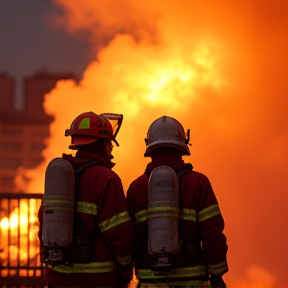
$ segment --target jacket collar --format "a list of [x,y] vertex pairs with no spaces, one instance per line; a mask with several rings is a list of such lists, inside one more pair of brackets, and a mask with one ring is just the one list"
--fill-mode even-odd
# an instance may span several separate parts
[[108,168],[111,169],[115,166],[115,163],[111,162],[111,159],[110,159],[101,153],[96,153],[93,151],[79,150],[75,153],[77,154],[74,156],[71,154],[64,154],[62,155],[63,159],[64,159],[72,163],[79,164],[95,161],[95,160],[100,161]]
[[186,167],[186,165],[184,161],[180,155],[160,155],[162,156],[158,156],[151,159],[153,160],[149,163],[148,164],[146,168],[145,173],[146,174],[149,176],[152,171],[157,167],[163,165],[168,166],[174,169],[174,170],[178,170],[182,169]]

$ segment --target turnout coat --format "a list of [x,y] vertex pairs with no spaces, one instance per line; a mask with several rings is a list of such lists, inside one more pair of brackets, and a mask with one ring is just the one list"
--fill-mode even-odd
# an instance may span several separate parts
[[[203,281],[208,280],[209,276],[214,275],[221,276],[228,271],[228,267],[226,257],[227,249],[226,238],[223,233],[224,223],[217,200],[212,188],[209,180],[205,175],[194,171],[191,164],[185,164],[180,155],[162,155],[152,159],[152,162],[148,164],[144,173],[130,184],[127,194],[127,198],[130,212],[136,224],[136,233],[137,241],[134,259],[136,275],[142,283],[146,282],[177,281],[178,284],[181,279],[185,283],[190,280],[199,280]],[[147,252],[148,224],[149,213],[148,208],[148,182],[151,171],[161,165],[165,165],[171,167],[177,172],[184,171],[184,175],[180,177],[179,214],[179,237],[181,249],[175,259],[176,264],[173,270],[161,274],[153,272],[153,257]]]
[[[93,161],[100,161],[101,165],[92,165],[82,172],[79,179],[76,178],[76,205],[77,213],[84,227],[90,231],[95,235],[94,239],[92,259],[90,263],[75,263],[71,265],[58,265],[54,266],[46,265],[44,272],[45,283],[52,285],[69,287],[78,286],[84,287],[89,286],[118,287],[121,283],[131,281],[133,276],[132,255],[134,246],[133,229],[133,223],[129,214],[128,208],[121,181],[117,174],[111,170],[114,164],[95,152],[82,150],[84,151],[77,151],[76,156],[68,155],[63,154],[63,158],[69,161],[73,164],[81,164]],[[40,223],[39,238],[41,244],[41,230],[43,219],[43,202],[38,213]]]

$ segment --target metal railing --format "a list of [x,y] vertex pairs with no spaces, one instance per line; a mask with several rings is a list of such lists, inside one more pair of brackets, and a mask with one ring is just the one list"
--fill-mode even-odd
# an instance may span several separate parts
[[14,194],[0,194],[0,287],[13,287],[17,288],[24,287],[33,287],[37,288],[44,287],[43,272],[40,255],[40,247],[38,238],[39,224],[37,215],[43,194]]

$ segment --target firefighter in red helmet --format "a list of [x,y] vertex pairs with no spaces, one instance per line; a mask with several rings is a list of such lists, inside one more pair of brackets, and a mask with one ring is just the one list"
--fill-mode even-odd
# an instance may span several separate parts
[[228,270],[226,257],[227,249],[226,238],[223,233],[224,223],[215,194],[207,177],[201,173],[194,171],[191,164],[185,163],[182,156],[190,154],[189,146],[190,129],[186,134],[181,124],[175,118],[164,116],[157,119],[151,124],[147,135],[145,157],[151,157],[152,161],[147,166],[145,172],[131,183],[127,193],[127,197],[130,213],[134,218],[135,223],[136,247],[134,255],[134,262],[136,275],[139,280],[139,287],[173,287],[186,288],[207,287],[222,288],[226,287],[222,277]]
[[[133,231],[133,223],[129,214],[128,208],[121,181],[118,175],[110,169],[116,164],[111,162],[112,157],[113,142],[119,147],[116,137],[122,124],[123,116],[118,114],[102,114],[98,115],[92,112],[86,112],[77,116],[72,123],[70,129],[65,130],[65,136],[71,136],[70,148],[77,151],[75,156],[63,154],[62,158],[70,162],[77,171],[81,170],[81,174],[76,174],[75,197],[77,220],[74,225],[76,231],[84,227],[93,238],[90,261],[84,263],[71,253],[72,260],[67,264],[45,265],[44,278],[49,287],[107,287],[111,288],[122,287],[131,281],[133,275],[132,254],[134,246]],[[39,238],[43,248],[43,240],[41,232],[43,225],[43,202],[38,213],[40,224]]]

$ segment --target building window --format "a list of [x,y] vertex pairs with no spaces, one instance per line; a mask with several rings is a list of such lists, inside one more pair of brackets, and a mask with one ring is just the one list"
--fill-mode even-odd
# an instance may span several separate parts
[[14,177],[6,177],[4,176],[0,178],[1,187],[5,188],[9,187],[7,188],[10,188],[14,186]]
[[49,136],[49,132],[48,128],[45,130],[32,130],[30,131],[30,135],[36,137],[48,138]]
[[13,142],[9,141],[11,142],[2,142],[1,145],[1,150],[4,151],[18,151],[23,149],[23,143],[21,142]]
[[3,128],[0,130],[2,135],[22,135],[23,133],[23,129],[19,128]]
[[34,157],[29,160],[29,164],[28,168],[32,168],[40,164],[43,160],[43,158],[41,157]]
[[20,158],[1,158],[0,161],[0,168],[5,169],[16,169],[21,166],[22,166],[22,159]]
[[45,145],[42,143],[31,143],[30,146],[30,150],[33,151],[41,152],[43,149],[44,151]]

